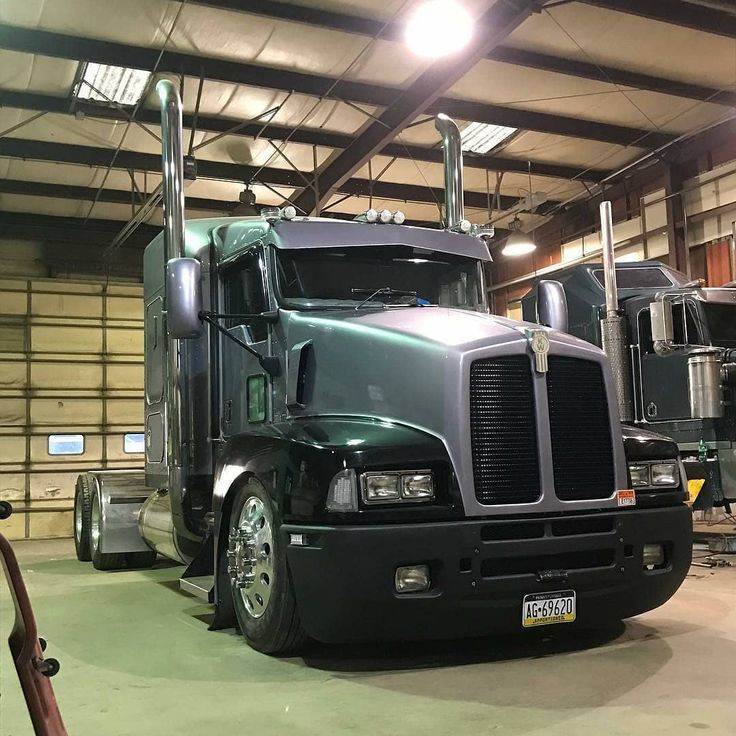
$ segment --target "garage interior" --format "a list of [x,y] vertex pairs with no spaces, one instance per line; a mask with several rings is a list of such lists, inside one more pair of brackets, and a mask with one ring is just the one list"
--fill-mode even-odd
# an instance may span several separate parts
[[[728,499],[729,470],[723,470],[723,489],[703,501],[719,442],[700,439],[680,452],[706,469],[688,483],[696,531],[691,568],[678,592],[662,606],[613,626],[587,630],[557,626],[506,636],[460,640],[437,633],[436,641],[306,645],[303,651],[274,658],[249,647],[235,628],[209,632],[213,607],[180,591],[181,566],[160,557],[151,569],[96,570],[77,561],[73,537],[77,478],[94,470],[143,471],[145,448],[144,249],[164,228],[160,114],[155,84],[169,79],[182,98],[185,219],[250,217],[289,205],[299,215],[351,221],[371,212],[401,226],[443,230],[446,174],[435,115],[450,115],[460,130],[464,164],[464,218],[482,230],[492,261],[483,264],[490,314],[514,320],[530,319],[522,300],[540,282],[604,260],[600,202],[610,202],[614,259],[628,268],[657,262],[682,274],[686,290],[736,288],[736,5],[723,0],[438,0],[444,27],[423,26],[412,42],[412,23],[424,4],[418,0],[294,0],[269,2],[225,0],[6,0],[0,4],[0,498],[14,508],[0,528],[16,552],[47,652],[62,663],[52,685],[69,734],[194,733],[239,725],[279,733],[355,732],[452,734],[483,730],[510,733],[732,733],[736,602],[736,524]],[[9,650],[3,643],[0,654],[0,735],[34,733]],[[658,433],[656,408],[643,392],[635,424]],[[2,589],[2,637],[12,629],[13,603]],[[673,376],[663,370],[660,389],[668,394]]]

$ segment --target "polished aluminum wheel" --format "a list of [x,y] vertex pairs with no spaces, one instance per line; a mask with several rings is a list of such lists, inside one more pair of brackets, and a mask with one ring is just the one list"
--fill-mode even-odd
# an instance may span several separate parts
[[77,496],[74,512],[74,532],[77,542],[82,542],[83,524],[83,515],[82,500],[81,496]]
[[259,618],[265,613],[271,597],[274,581],[273,523],[270,511],[258,497],[252,495],[246,501],[240,514],[237,527],[230,531],[228,556],[229,560],[228,570],[233,586],[238,590],[248,614],[254,618]]
[[90,534],[91,542],[90,546],[93,553],[99,548],[99,542],[101,522],[101,510],[98,493],[94,493],[92,500],[90,518]]

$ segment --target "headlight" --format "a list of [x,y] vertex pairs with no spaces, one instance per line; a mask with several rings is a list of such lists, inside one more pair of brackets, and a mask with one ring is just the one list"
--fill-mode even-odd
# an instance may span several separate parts
[[650,485],[650,474],[649,465],[639,464],[630,464],[629,469],[631,480],[633,487],[645,487]]
[[361,475],[363,499],[366,504],[372,504],[428,501],[434,498],[433,476],[431,471],[425,470],[418,471],[402,471],[368,472]]
[[673,486],[678,485],[679,480],[678,475],[678,468],[675,462],[652,463],[651,470],[651,484],[657,486]]
[[633,488],[652,488],[675,487],[679,485],[679,471],[677,461],[661,461],[659,462],[647,462],[633,463],[629,464],[629,472]]
[[364,474],[364,498],[367,503],[373,503],[386,501],[399,500],[400,496],[399,489],[399,483],[400,479],[398,474]]

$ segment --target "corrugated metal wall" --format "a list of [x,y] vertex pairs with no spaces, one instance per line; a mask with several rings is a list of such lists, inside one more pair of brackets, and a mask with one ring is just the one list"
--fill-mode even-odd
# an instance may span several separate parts
[[[143,302],[141,285],[33,278],[0,280],[0,498],[11,501],[15,511],[2,530],[10,539],[71,536],[74,486],[77,474],[85,469],[142,467],[143,454],[124,452],[124,434],[143,432]],[[49,434],[83,434],[83,453],[70,455],[49,455]]]

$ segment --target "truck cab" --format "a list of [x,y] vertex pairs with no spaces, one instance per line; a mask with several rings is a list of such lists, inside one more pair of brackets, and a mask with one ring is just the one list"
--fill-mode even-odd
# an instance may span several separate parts
[[[695,475],[705,470],[707,482],[700,504],[722,505],[736,499],[736,419],[733,402],[734,372],[732,368],[736,346],[736,290],[732,288],[707,288],[662,263],[653,261],[644,263],[617,263],[615,268],[620,313],[626,328],[626,340],[630,354],[630,363],[624,371],[624,380],[631,386],[632,406],[631,424],[672,436],[684,455],[686,471]],[[557,278],[564,287],[570,314],[570,333],[598,345],[602,345],[600,318],[605,309],[605,284],[603,264],[590,263],[576,266],[558,273]],[[536,293],[533,289],[522,300],[524,318],[533,317],[536,307]],[[706,384],[700,382],[707,371]],[[665,326],[667,334],[659,334]]]
[[[445,227],[435,229],[404,226],[402,213],[367,211],[351,222],[299,216],[293,207],[265,208],[258,217],[184,221],[181,207],[180,105],[175,87],[161,81],[164,140],[166,229],[146,250],[144,268],[146,351],[146,468],[135,478],[89,472],[78,483],[79,550],[98,567],[125,567],[130,556],[161,553],[186,565],[181,587],[215,604],[215,629],[236,624],[252,647],[270,653],[290,651],[307,637],[326,642],[365,641],[470,636],[563,623],[589,624],[632,616],[662,604],[677,590],[688,569],[691,552],[690,519],[677,447],[670,439],[620,425],[609,363],[599,348],[566,333],[489,314],[484,276],[488,234],[462,219],[462,171],[449,176]],[[448,162],[461,162],[458,128],[447,118],[438,120]],[[633,491],[629,467],[643,463],[659,469],[653,482]]]

